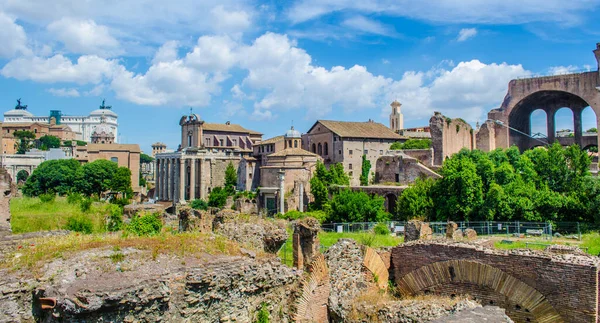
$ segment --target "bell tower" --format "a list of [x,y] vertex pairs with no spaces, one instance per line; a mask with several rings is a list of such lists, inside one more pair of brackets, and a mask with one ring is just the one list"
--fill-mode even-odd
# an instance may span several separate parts
[[401,103],[400,103],[396,100],[391,103],[392,111],[390,115],[390,129],[395,132],[397,133],[402,129],[404,129],[403,120],[403,116],[401,112]]

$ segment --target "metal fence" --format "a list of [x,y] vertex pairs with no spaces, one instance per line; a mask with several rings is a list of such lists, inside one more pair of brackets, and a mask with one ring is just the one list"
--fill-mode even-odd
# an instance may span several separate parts
[[[514,236],[535,236],[550,240],[556,237],[564,237],[581,240],[582,234],[594,231],[600,231],[600,226],[594,224],[575,222],[536,222],[506,221],[462,221],[457,222],[458,228],[464,231],[468,228],[475,230],[478,235],[506,235],[507,237]],[[372,230],[374,226],[378,224],[377,222],[355,222],[353,223],[331,223],[322,225],[322,229],[327,232],[336,232],[340,233],[353,232],[363,232]],[[434,236],[445,236],[446,230],[447,222],[428,222],[433,232]],[[405,221],[390,221],[385,223],[392,233],[403,234],[406,223]]]

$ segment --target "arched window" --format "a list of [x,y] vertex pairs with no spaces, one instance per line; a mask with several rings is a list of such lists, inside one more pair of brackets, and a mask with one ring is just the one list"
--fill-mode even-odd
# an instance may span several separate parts
[[113,162],[118,163],[118,157],[112,157],[109,159]]
[[288,148],[292,148],[292,140],[288,140]]
[[298,140],[295,140],[294,143],[294,148],[298,148]]
[[322,150],[322,145],[320,142],[318,145],[318,154],[321,155],[322,155],[323,151]]
[[188,135],[188,147],[191,147],[192,145],[192,135]]
[[328,142],[324,143],[324,156],[327,156],[328,154],[328,143],[326,143]]
[[315,153],[316,153],[316,146],[313,142],[312,147],[312,152]]

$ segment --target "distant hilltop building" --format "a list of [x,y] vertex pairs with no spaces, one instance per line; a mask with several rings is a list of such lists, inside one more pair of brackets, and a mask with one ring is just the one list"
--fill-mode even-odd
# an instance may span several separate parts
[[114,143],[118,143],[118,115],[111,110],[112,106],[106,106],[104,100],[99,108],[93,111],[87,116],[79,116],[63,115],[60,110],[51,110],[48,116],[35,116],[27,110],[27,105],[21,105],[20,98],[15,108],[4,113],[4,124],[11,124],[15,123],[22,124],[31,123],[50,124],[51,118],[55,118],[55,125],[61,125],[68,126],[76,135],[75,139],[88,142],[92,142],[92,135],[97,127],[103,124],[103,130],[107,136],[112,136],[114,139]]
[[404,128],[404,124],[403,115],[401,112],[401,105],[403,105],[396,100],[391,103],[392,111],[390,115],[390,128],[394,132],[398,133],[399,131],[400,130]]

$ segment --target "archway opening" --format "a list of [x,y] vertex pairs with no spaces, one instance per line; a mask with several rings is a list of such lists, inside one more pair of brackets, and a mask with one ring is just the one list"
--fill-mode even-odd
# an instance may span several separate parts
[[569,108],[561,108],[556,111],[554,118],[556,135],[555,133],[556,138],[563,138],[574,137],[575,132],[574,121],[574,116],[573,111]]
[[397,198],[395,194],[389,193],[385,196],[386,201],[385,205],[386,209],[386,211],[390,213],[394,213],[396,209],[396,202]]
[[597,136],[598,131],[597,128],[597,117],[595,113],[592,108],[588,106],[588,107],[584,108],[581,115],[582,120],[582,124],[583,136]]
[[530,135],[535,138],[548,138],[547,117],[547,112],[542,109],[537,109],[532,112],[530,116]]

